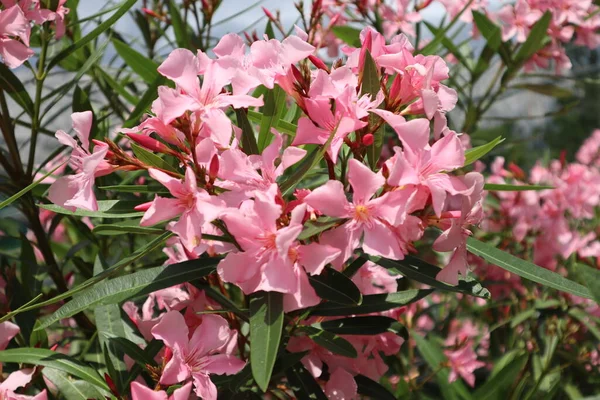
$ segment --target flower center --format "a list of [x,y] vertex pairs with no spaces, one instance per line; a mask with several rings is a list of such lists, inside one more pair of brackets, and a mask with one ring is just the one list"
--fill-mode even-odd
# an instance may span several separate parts
[[370,215],[369,208],[365,205],[356,205],[354,209],[354,219],[361,222],[366,222],[370,219]]

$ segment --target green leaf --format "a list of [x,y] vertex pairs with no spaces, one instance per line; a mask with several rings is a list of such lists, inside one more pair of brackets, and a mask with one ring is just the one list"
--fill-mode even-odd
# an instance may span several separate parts
[[284,316],[283,307],[283,294],[275,292],[257,292],[252,295],[250,299],[250,336],[251,340],[250,361],[253,376],[260,389],[264,392],[267,390],[273,370],[274,363],[278,353],[282,334]]
[[430,339],[426,339],[422,336],[416,333],[411,331],[411,336],[415,341],[419,352],[433,371],[438,371],[436,375],[439,386],[444,398],[452,400],[459,399],[470,400],[472,397],[465,385],[459,380],[452,383],[448,383],[449,371],[447,367],[439,369],[441,366],[446,365],[448,360],[439,346]]
[[346,357],[353,358],[358,357],[358,353],[352,344],[345,339],[340,337],[333,333],[318,328],[314,326],[302,326],[297,328],[297,330],[306,334],[317,344],[327,349],[333,353]]
[[417,258],[412,256],[407,256],[402,260],[391,260],[373,256],[363,255],[362,257],[392,271],[399,273],[408,278],[441,290],[462,293],[478,297],[486,298],[490,298],[490,292],[484,288],[473,278],[468,277],[460,280],[458,285],[452,286],[437,280],[436,276],[442,269]]
[[[297,129],[297,125],[287,121],[280,119],[275,127],[280,133],[289,134],[287,135],[295,136]],[[252,110],[248,110],[248,117],[250,121],[260,124],[264,115],[260,112],[254,111]]]
[[509,363],[496,374],[488,380],[474,392],[473,397],[478,400],[501,400],[505,399],[511,388],[518,380],[519,375],[527,363],[529,357],[527,354],[523,354]]
[[103,186],[97,187],[102,190],[106,190],[115,192],[134,193],[148,193],[152,194],[161,193],[168,193],[168,190],[163,186],[141,185],[115,185],[111,186]]
[[57,205],[51,204],[40,204],[39,207],[60,214],[75,216],[83,216],[101,218],[127,218],[140,217],[144,215],[144,212],[139,212],[132,209],[143,202],[139,201],[119,200],[100,200],[98,203],[98,211],[91,211],[80,209],[75,210],[77,211],[70,211]]
[[500,27],[489,19],[486,15],[476,10],[472,10],[473,20],[479,31],[486,40],[488,45],[494,50],[498,50],[502,42],[502,38],[501,36],[502,32]]
[[419,290],[415,289],[408,290],[392,293],[369,295],[364,295],[361,305],[357,306],[348,306],[331,302],[325,303],[318,306],[312,311],[311,315],[320,316],[344,316],[351,315],[368,314],[376,312],[380,312],[401,307],[415,302],[429,295],[434,290],[428,289]]
[[350,26],[344,25],[341,25],[332,27],[332,32],[334,35],[345,43],[353,47],[357,48],[361,47],[360,34],[360,30],[356,28]]
[[265,28],[265,34],[267,35],[268,39],[275,39],[275,34],[273,29],[273,25],[270,19],[269,19]]
[[14,73],[3,63],[0,63],[0,88],[10,95],[15,102],[21,106],[28,115],[33,115],[33,103],[29,95],[24,86]]
[[571,91],[565,88],[550,84],[541,84],[525,83],[513,85],[509,89],[523,89],[528,90],[532,92],[544,95],[563,99],[568,98],[574,97],[574,93]]
[[302,363],[297,363],[295,366],[286,370],[286,376],[291,387],[298,400],[327,400],[327,396],[323,392],[320,385],[310,373],[303,367]]
[[435,53],[438,45],[442,42],[443,38],[450,30],[459,20],[460,16],[469,8],[473,0],[471,0],[466,2],[463,8],[455,15],[450,23],[439,31],[437,35],[435,35],[433,39],[425,45],[422,49],[418,50],[418,53],[425,55],[431,55]]
[[47,70],[49,71],[61,61],[96,38],[101,34],[113,26],[115,22],[121,18],[136,2],[136,0],[125,0],[117,11],[104,21],[88,34],[74,43],[60,51],[56,56],[52,58],[48,65]]
[[523,185],[501,184],[490,184],[486,183],[484,186],[484,190],[491,191],[534,191],[549,190],[556,188],[552,186],[536,185]]
[[169,265],[146,269],[137,272],[101,282],[90,288],[77,294],[73,299],[62,306],[52,314],[42,319],[40,328],[45,328],[58,321],[76,314],[93,306],[115,304],[137,297],[145,296],[155,291],[198,279],[213,272],[220,259],[216,258],[202,258]]
[[133,152],[140,161],[146,165],[157,168],[162,170],[169,171],[175,173],[179,173],[176,169],[164,160],[159,156],[143,148],[135,143],[131,142],[130,144]]
[[127,221],[123,221],[112,224],[102,224],[95,226],[92,232],[98,235],[107,235],[111,236],[127,234],[131,233],[136,234],[161,234],[165,232],[165,229],[145,227],[139,226],[139,220],[129,220]]
[[309,220],[305,223],[304,228],[300,234],[297,239],[300,240],[306,240],[318,235],[322,232],[329,229],[341,224],[345,221],[344,219],[327,217],[319,217],[316,221]]
[[174,32],[177,45],[180,48],[189,48],[189,41],[186,23],[181,17],[180,12],[183,9],[178,5],[176,4],[174,0],[168,0],[168,9],[172,27]]
[[64,165],[64,162],[63,162],[44,175],[44,176],[37,180],[18,192],[7,199],[1,202],[0,203],[0,210],[8,206],[33,189],[60,167]]
[[270,143],[274,137],[270,129],[277,126],[285,108],[286,94],[284,90],[276,84],[273,89],[267,92],[265,98],[265,103],[262,110],[263,115],[260,124],[258,140],[258,149],[261,153]]
[[147,365],[156,366],[156,362],[153,358],[148,356],[149,355],[135,343],[123,337],[115,337],[107,336],[109,343],[116,348],[118,348],[125,354],[126,354],[134,361],[139,365],[143,367]]
[[500,136],[499,136],[487,144],[469,149],[465,153],[465,162],[464,166],[470,165],[487,154],[498,145],[505,140]]
[[360,305],[362,300],[362,295],[360,291],[352,281],[352,280],[343,274],[331,268],[325,268],[321,275],[309,275],[309,282],[317,294],[320,298],[340,304],[349,305]]
[[56,386],[61,397],[67,400],[76,400],[99,399],[110,397],[110,393],[107,391],[102,391],[98,388],[82,380],[73,380],[66,374],[53,368],[44,368],[41,373]]
[[37,320],[34,325],[34,329],[31,334],[29,339],[29,343],[30,347],[46,348],[49,347],[48,338],[46,331],[38,327],[41,325],[39,320]]
[[594,300],[600,305],[600,273],[599,269],[591,268],[581,264],[577,264],[577,268],[576,271],[582,278],[592,295]]
[[321,322],[312,325],[316,327],[338,335],[376,335],[387,332],[391,332],[408,339],[408,334],[407,329],[395,319],[383,316],[360,316],[356,317],[349,317]]
[[69,356],[46,349],[22,347],[0,351],[0,362],[5,363],[11,363],[39,365],[65,372],[76,377],[105,390],[109,390],[108,386],[95,369]]
[[158,64],[135,50],[129,45],[117,39],[113,39],[112,42],[115,49],[119,55],[128,66],[141,78],[147,83],[150,84],[158,78],[159,74],[157,71]]
[[[380,84],[380,80],[378,68],[368,49],[367,51],[366,49],[364,62],[362,70],[362,77],[361,96],[367,94],[371,96],[371,100],[375,98],[381,89]],[[366,153],[371,169],[375,170],[380,156],[383,143],[384,130],[383,125],[375,132],[373,132],[374,138],[374,142],[366,148]],[[369,127],[371,128],[376,125],[380,118],[374,114],[370,114],[369,119]]]
[[259,154],[258,146],[253,128],[248,119],[247,110],[243,109],[236,109],[235,111],[238,125],[242,131],[241,139],[243,152],[248,155],[255,154]]
[[495,247],[482,242],[470,236],[467,240],[467,249],[472,253],[482,258],[488,262],[520,276],[543,285],[581,297],[592,299],[592,295],[587,288],[556,273],[511,255]]
[[95,307],[94,312],[96,327],[97,325],[98,338],[100,345],[104,350],[106,363],[113,367],[109,369],[110,376],[120,393],[124,392],[128,373],[128,369],[124,361],[124,355],[126,354],[109,339],[114,338],[123,338],[126,336],[121,314],[121,310],[119,306],[114,303],[109,305],[103,305]]
[[383,400],[396,400],[396,397],[391,393],[383,386],[377,382],[363,375],[359,374],[354,377],[357,385],[357,392],[363,395],[368,396],[372,399]]
[[138,122],[144,114],[148,109],[152,103],[158,96],[158,87],[165,84],[167,82],[166,78],[161,75],[150,85],[144,94],[139,100],[134,110],[130,114],[128,119],[123,123],[122,128],[132,128],[137,125]]

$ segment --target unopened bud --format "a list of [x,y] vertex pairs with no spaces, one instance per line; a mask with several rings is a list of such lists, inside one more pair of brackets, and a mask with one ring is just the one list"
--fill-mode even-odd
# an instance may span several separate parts
[[147,202],[138,205],[134,207],[134,210],[139,211],[144,211],[144,212],[148,210],[151,206],[153,202]]
[[365,135],[362,138],[362,144],[366,146],[369,146],[373,144],[374,142],[374,135],[370,133]]
[[329,69],[325,63],[319,58],[313,55],[309,55],[309,59],[313,64],[316,67],[327,72],[329,72]]
[[213,180],[217,177],[219,170],[219,159],[218,155],[215,154],[212,158],[210,162],[209,169],[209,177]]
[[127,133],[127,136],[136,143],[145,148],[152,151],[162,153],[171,154],[172,150],[168,147],[159,141],[153,138],[143,134],[139,134]]
[[275,22],[276,18],[275,17],[267,8],[263,7],[262,8],[262,9],[265,14],[270,20]]
[[147,8],[142,8],[141,11],[148,16],[159,19],[161,19],[161,16],[159,15],[154,11]]

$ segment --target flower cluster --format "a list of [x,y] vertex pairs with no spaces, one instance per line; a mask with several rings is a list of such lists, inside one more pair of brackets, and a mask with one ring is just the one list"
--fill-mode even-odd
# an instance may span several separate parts
[[36,25],[40,25],[46,22],[52,22],[55,27],[55,36],[58,40],[65,34],[65,17],[69,10],[65,6],[66,0],[59,0],[55,11],[42,7],[39,0],[2,0],[0,6],[0,55],[4,63],[10,68],[15,68],[21,65],[35,53],[30,47],[30,42],[31,28],[32,24]]
[[[303,31],[282,41],[262,39],[247,46],[238,35],[226,35],[214,49],[215,58],[181,49],[173,51],[157,70],[175,83],[175,87],[160,87],[150,115],[137,128],[121,129],[131,141],[134,153],[108,140],[90,146],[91,112],[73,113],[73,126],[80,143],[60,130],[56,138],[73,149],[70,166],[77,173],[60,178],[51,185],[49,198],[57,205],[72,209],[98,210],[93,184],[95,178],[111,172],[147,169],[150,177],[164,186],[169,192],[135,208],[144,212],[140,226],[152,226],[166,222],[166,228],[176,235],[167,251],[174,261],[222,255],[216,271],[223,282],[236,285],[247,295],[262,291],[283,293],[286,313],[320,304],[321,300],[308,278],[322,274],[328,264],[341,272],[359,247],[368,255],[400,260],[412,250],[428,226],[443,231],[433,247],[438,251],[451,252],[450,261],[437,277],[454,285],[467,272],[465,243],[471,226],[480,222],[483,178],[479,173],[451,174],[465,163],[465,150],[458,134],[447,127],[445,114],[456,102],[456,93],[440,82],[448,78],[448,67],[440,57],[417,55],[405,36],[394,37],[389,45],[376,31],[367,28],[361,33],[362,48],[347,48],[348,62],[330,69],[314,55],[315,48],[307,43]],[[209,315],[203,316],[197,329],[177,311],[184,307],[170,305],[156,318],[149,303],[142,315],[131,305],[129,313],[145,336],[163,340],[170,352],[159,383],[169,385],[193,379],[197,394],[207,399],[217,396],[207,374],[236,373],[243,364],[231,359],[233,349],[220,342],[208,347],[198,344],[199,338],[226,327],[226,319]],[[335,382],[348,382],[343,376],[361,374],[378,378],[386,369],[378,354],[398,352],[402,339],[387,333],[350,339],[360,358],[351,362],[333,356],[306,337],[292,338],[289,346],[311,349],[313,363],[329,365],[329,392],[356,393],[356,387],[339,387]],[[300,114],[295,131],[284,135],[275,129],[255,137],[245,109],[263,106],[265,89],[287,94]],[[381,293],[396,291],[395,279],[380,267],[366,266],[357,274],[357,285],[367,294],[383,284]],[[383,162],[374,151],[385,123],[398,135],[393,155]],[[305,174],[321,157],[326,167],[325,182],[311,185]],[[173,164],[152,164],[137,157],[141,148],[173,160]],[[314,234],[303,234],[308,224],[329,224]],[[220,364],[210,360],[223,346],[227,347]],[[238,126],[233,124],[227,113],[236,109]],[[173,326],[191,326],[174,337]],[[310,369],[315,377],[321,376],[321,367]],[[318,68],[311,71],[309,61]]]

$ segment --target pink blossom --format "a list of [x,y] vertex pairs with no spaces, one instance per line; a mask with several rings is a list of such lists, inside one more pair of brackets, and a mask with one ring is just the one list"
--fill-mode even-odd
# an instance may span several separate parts
[[17,335],[20,330],[19,326],[16,325],[9,321],[4,322],[0,323],[0,350],[4,350],[7,346],[10,341]]
[[16,68],[22,64],[35,53],[29,47],[30,25],[22,10],[17,5],[11,7],[0,11],[0,54],[5,64],[10,68]]
[[209,374],[235,374],[243,368],[246,363],[224,351],[232,332],[225,319],[217,315],[207,314],[202,317],[202,322],[189,338],[188,328],[182,315],[176,311],[171,311],[164,315],[160,322],[152,329],[152,333],[155,338],[163,341],[172,352],[172,358],[167,362],[160,379],[160,384],[171,385],[186,381],[191,378],[194,384],[196,394],[206,400],[217,400],[217,388],[210,379]]
[[526,0],[518,0],[515,5],[506,5],[499,11],[498,16],[503,23],[502,32],[502,40],[506,41],[515,36],[518,43],[522,43],[526,40],[530,27],[534,25],[539,20],[543,14],[540,10],[530,8],[530,7]]
[[22,370],[18,370],[10,374],[0,385],[0,398],[8,400],[47,400],[47,393],[45,389],[36,395],[32,396],[18,394],[13,391],[17,390],[19,387],[23,387],[31,382],[35,369],[24,369]]
[[444,353],[448,359],[450,366],[449,382],[453,382],[458,379],[459,376],[472,387],[474,387],[475,381],[474,371],[479,368],[485,366],[485,363],[477,360],[477,356],[472,347],[472,344],[468,343],[456,350],[445,350]]
[[61,144],[68,146],[73,149],[70,159],[70,165],[77,173],[73,175],[64,176],[56,180],[50,187],[48,198],[54,203],[72,211],[78,208],[86,210],[97,211],[98,207],[93,188],[95,177],[103,176],[112,172],[112,168],[104,159],[108,151],[108,145],[98,141],[91,154],[88,150],[90,145],[89,136],[91,130],[93,115],[91,111],[72,113],[72,125],[81,144],[62,130],[57,131],[55,136]]
[[141,384],[137,382],[131,382],[131,392],[132,400],[189,400],[192,388],[192,382],[190,382],[181,387],[177,389],[169,396],[164,390],[156,391]]

